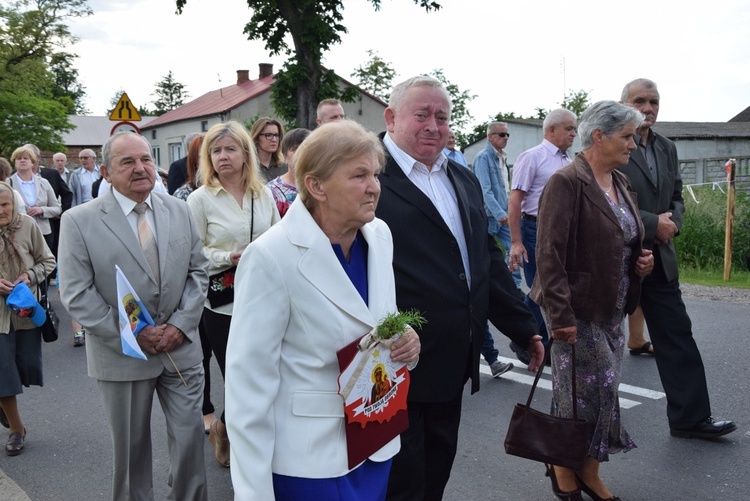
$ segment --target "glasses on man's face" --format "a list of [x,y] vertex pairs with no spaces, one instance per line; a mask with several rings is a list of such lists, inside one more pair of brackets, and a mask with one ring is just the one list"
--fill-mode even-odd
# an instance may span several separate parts
[[494,135],[493,134],[498,136],[501,138],[510,137],[510,134],[506,132],[492,132],[494,133],[490,133],[490,135]]
[[79,160],[85,160],[91,158],[92,158],[94,157],[86,156],[79,156]]
[[271,140],[275,139],[277,140],[281,138],[281,135],[276,133],[265,133],[261,134],[265,139],[270,141]]

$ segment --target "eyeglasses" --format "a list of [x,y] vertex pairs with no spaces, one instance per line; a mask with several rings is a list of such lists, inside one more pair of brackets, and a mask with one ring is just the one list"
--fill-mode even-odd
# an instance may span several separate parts
[[493,134],[498,136],[501,138],[510,137],[510,134],[506,132],[492,132],[494,133],[490,133],[490,135],[494,135]]
[[88,158],[92,158],[94,157],[86,156],[79,156],[79,160],[90,159]]
[[281,135],[276,133],[263,133],[259,135],[263,136],[266,140],[280,139],[281,137]]

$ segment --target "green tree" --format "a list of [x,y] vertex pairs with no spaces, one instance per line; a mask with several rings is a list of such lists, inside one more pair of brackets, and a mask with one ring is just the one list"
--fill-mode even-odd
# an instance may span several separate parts
[[391,63],[383,60],[376,51],[368,50],[367,52],[369,59],[364,65],[360,65],[350,76],[356,79],[359,87],[364,90],[388,103],[390,96],[390,92],[393,86],[393,82],[397,74]]
[[450,82],[445,76],[442,69],[434,69],[429,74],[441,82],[446,89],[452,101],[451,118],[451,129],[454,133],[457,143],[462,144],[467,144],[467,138],[470,133],[466,131],[470,122],[473,118],[468,109],[468,103],[477,96],[471,93],[467,90],[461,90],[457,85]]
[[158,97],[153,103],[155,107],[155,114],[159,116],[178,107],[183,105],[185,100],[190,97],[184,84],[176,81],[171,69],[166,76],[160,81],[155,84],[156,88],[154,94]]
[[[343,23],[344,0],[246,0],[248,6],[253,13],[244,30],[249,40],[262,40],[270,55],[284,54],[290,57],[276,76],[276,81],[272,90],[272,100],[277,113],[287,121],[294,121],[299,126],[313,128],[315,124],[317,103],[322,99],[336,97],[345,101],[354,99],[354,90],[342,93],[338,84],[338,77],[330,70],[326,71],[321,64],[323,54],[336,44],[341,43],[341,34],[348,32]],[[432,0],[412,0],[428,11],[439,9],[440,5]],[[176,0],[177,12],[181,13],[188,0]],[[378,11],[382,0],[368,0]],[[287,43],[291,37],[293,48]]]
[[588,96],[590,91],[579,90],[577,91],[569,91],[565,96],[563,100],[560,104],[560,106],[574,112],[579,119],[582,114],[589,106],[591,104]]
[[[586,110],[591,103],[588,96],[590,91],[581,90],[577,91],[570,90],[564,97],[563,101],[558,105],[562,108],[568,109],[576,114],[576,116],[580,118],[581,114]],[[535,107],[536,114],[533,118],[544,120],[551,110],[540,107]]]
[[63,147],[61,133],[73,129],[67,118],[68,110],[75,107],[75,99],[70,95],[64,95],[57,86],[52,68],[53,56],[77,40],[68,29],[67,23],[70,19],[90,15],[92,11],[83,0],[24,0],[6,1],[0,0],[0,154],[8,154],[18,145],[31,142],[44,149],[58,149]]
[[73,60],[79,56],[64,52],[52,54],[51,58],[50,69],[54,78],[54,86],[52,90],[53,97],[66,106],[68,115],[86,115],[90,112],[85,108],[84,99],[86,95],[84,86],[80,83],[78,70],[73,65]]

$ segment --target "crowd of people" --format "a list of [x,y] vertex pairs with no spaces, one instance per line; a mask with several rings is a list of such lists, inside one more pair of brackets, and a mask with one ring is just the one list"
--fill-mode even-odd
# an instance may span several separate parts
[[[64,153],[53,154],[54,168],[39,169],[39,148],[26,144],[0,165],[0,422],[9,429],[6,454],[21,454],[27,437],[17,399],[24,386],[43,384],[40,326],[5,302],[16,286],[36,290],[50,279],[58,283],[61,300],[73,320],[74,346],[86,346],[89,375],[98,383],[113,444],[112,499],[153,500],[150,426],[153,396],[157,395],[167,423],[170,466],[170,499],[208,500],[202,443],[207,434],[218,464],[229,467],[236,499],[441,500],[457,453],[464,386],[471,379],[471,394],[480,390],[480,355],[496,378],[514,367],[499,360],[489,322],[510,340],[510,347],[531,372],[546,362],[552,366],[552,415],[570,418],[575,411],[587,421],[587,455],[580,471],[546,464],[554,494],[561,500],[617,500],[600,475],[600,464],[616,453],[637,447],[621,422],[618,391],[624,352],[654,357],[667,397],[667,415],[671,436],[715,439],[737,429],[735,423],[713,419],[703,365],[680,292],[674,243],[684,211],[675,145],[651,129],[658,115],[659,95],[655,82],[642,78],[626,84],[620,100],[596,102],[579,117],[565,109],[552,110],[543,122],[544,140],[509,165],[504,150],[510,138],[507,122],[489,123],[486,145],[469,166],[450,130],[451,100],[444,86],[433,77],[415,76],[393,87],[380,137],[345,117],[340,101],[320,101],[317,128],[285,130],[278,120],[263,116],[249,128],[232,120],[184,138],[185,157],[171,164],[164,188],[146,138],[129,132],[114,134],[102,147],[100,164],[93,149],[80,151],[81,168],[69,171]],[[351,464],[344,404],[339,390],[340,350],[376,329],[386,315],[414,309],[427,320],[387,344],[392,362],[408,368],[407,429],[388,437],[365,461]],[[214,357],[225,381],[225,409],[218,414],[211,400],[210,360]],[[120,271],[140,299],[131,324],[123,323]],[[120,338],[131,333],[145,357],[127,356]],[[631,340],[625,338],[624,319],[632,313]],[[578,135],[583,149],[577,156],[569,149]],[[652,341],[643,337],[644,320]]]

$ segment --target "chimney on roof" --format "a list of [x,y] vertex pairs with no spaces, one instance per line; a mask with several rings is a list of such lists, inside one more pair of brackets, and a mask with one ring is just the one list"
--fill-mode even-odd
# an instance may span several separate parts
[[262,79],[269,76],[273,75],[273,64],[267,63],[259,63],[259,79]]
[[249,77],[249,70],[237,70],[237,85],[239,85],[250,80]]

